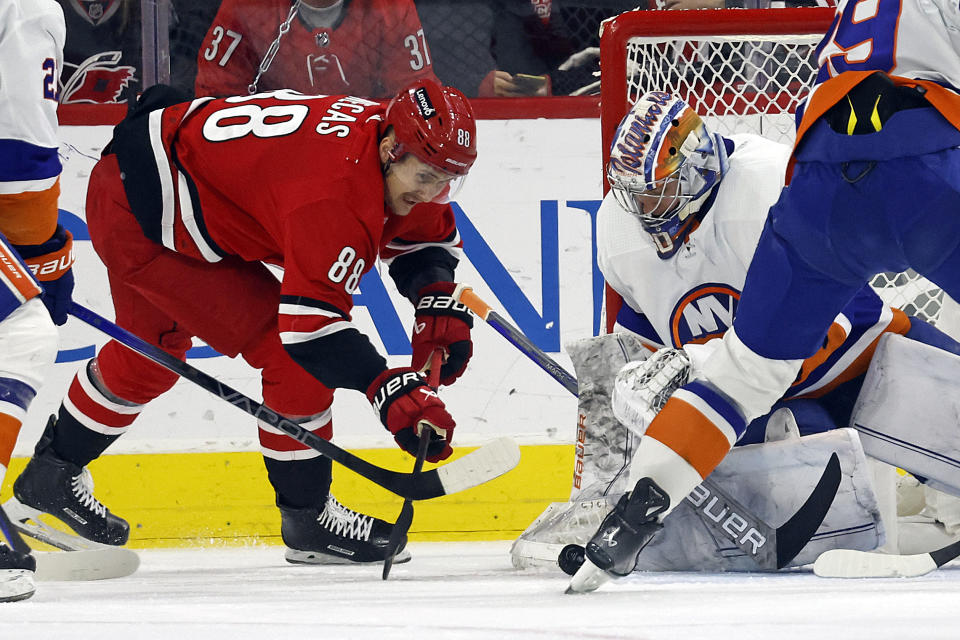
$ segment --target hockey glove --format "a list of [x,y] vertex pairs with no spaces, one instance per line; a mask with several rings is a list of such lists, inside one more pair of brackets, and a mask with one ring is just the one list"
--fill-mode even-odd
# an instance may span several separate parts
[[43,288],[42,300],[55,324],[62,325],[66,322],[74,285],[74,277],[72,271],[74,259],[72,234],[62,226],[58,225],[54,235],[42,245],[15,245],[17,251],[40,282]]
[[365,393],[385,426],[392,434],[399,447],[412,455],[416,455],[419,442],[420,422],[428,422],[432,428],[431,440],[428,446],[426,459],[432,463],[448,458],[452,453],[451,443],[455,422],[436,393],[418,372],[410,368],[395,368],[386,370],[373,381]]
[[450,385],[462,375],[473,352],[473,346],[470,334],[473,323],[473,318],[466,306],[458,302],[452,297],[456,284],[451,282],[437,282],[419,289],[411,342],[413,351],[412,368],[422,370],[433,352],[438,348],[443,349],[446,357],[440,371],[440,385]]

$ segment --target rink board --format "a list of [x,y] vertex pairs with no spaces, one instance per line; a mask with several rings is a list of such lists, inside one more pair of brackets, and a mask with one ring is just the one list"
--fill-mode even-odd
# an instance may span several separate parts
[[[115,512],[131,522],[131,547],[163,547],[279,543],[279,517],[260,454],[252,452],[215,453],[107,455],[90,464],[97,496]],[[564,500],[569,496],[573,459],[572,445],[521,446],[521,463],[502,478],[460,493],[416,504],[411,539],[424,541],[493,540],[514,538],[552,501]],[[363,512],[394,521],[403,500],[349,471],[335,465],[333,491],[340,501]],[[396,449],[354,450],[354,453],[375,464],[403,472],[412,469],[412,458]],[[12,460],[9,478],[15,478],[26,463],[25,457]],[[0,492],[3,501],[10,495],[10,479]],[[475,448],[465,447],[457,449],[456,458]]]

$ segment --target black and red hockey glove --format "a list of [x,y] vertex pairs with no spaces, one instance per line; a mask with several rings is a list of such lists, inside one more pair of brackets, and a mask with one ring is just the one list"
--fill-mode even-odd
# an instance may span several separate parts
[[440,384],[448,386],[462,375],[473,352],[473,346],[470,334],[473,323],[473,318],[466,306],[456,301],[452,296],[457,284],[450,282],[437,282],[420,289],[411,339],[413,353],[412,358],[412,368],[422,370],[433,352],[438,348],[443,349],[446,357],[440,371]]
[[455,422],[436,393],[418,372],[410,368],[395,368],[386,370],[375,379],[368,388],[366,394],[385,427],[392,433],[399,447],[412,455],[416,455],[419,442],[419,424],[426,421],[432,428],[431,440],[428,445],[426,459],[432,463],[448,458],[452,453],[451,443]]

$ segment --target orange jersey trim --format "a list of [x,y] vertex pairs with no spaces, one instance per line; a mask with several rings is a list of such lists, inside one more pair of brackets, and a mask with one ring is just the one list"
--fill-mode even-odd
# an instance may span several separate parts
[[702,478],[706,478],[723,459],[731,449],[727,436],[697,409],[680,399],[670,398],[644,434],[657,440],[672,450],[685,460],[699,473]]
[[0,413],[0,464],[8,467],[22,424],[20,420],[10,415],[4,413]]
[[[816,89],[804,113],[803,119],[797,129],[794,151],[808,129],[833,106],[841,100],[858,84],[878,70],[846,71],[826,81]],[[894,84],[900,86],[919,86],[926,89],[925,98],[936,109],[956,128],[960,129],[960,95],[932,81],[906,78],[893,75],[888,75]],[[788,185],[795,165],[795,157],[791,156],[786,173]]]
[[[909,331],[911,324],[910,317],[898,309],[892,309],[894,316],[877,338],[873,340],[851,364],[828,384],[807,394],[796,396],[800,398],[814,398],[823,396],[842,384],[866,372],[869,366],[879,341],[886,333],[892,333],[904,335]],[[803,366],[806,367],[806,361]]]
[[58,219],[58,201],[60,193],[60,182],[59,178],[52,186],[42,191],[23,192],[18,194],[0,194],[0,230],[13,245],[35,245],[44,243],[52,237],[56,230]]

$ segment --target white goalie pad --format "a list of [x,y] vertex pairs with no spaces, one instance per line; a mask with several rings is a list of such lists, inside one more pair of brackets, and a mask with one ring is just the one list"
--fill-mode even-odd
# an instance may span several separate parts
[[885,334],[879,341],[853,411],[851,425],[859,432],[864,449],[868,455],[928,479],[928,486],[960,496],[960,424],[957,419],[960,409],[960,356],[895,334]]
[[[840,460],[842,477],[837,495],[825,519],[812,539],[789,566],[812,563],[823,551],[836,548],[872,550],[884,543],[884,532],[867,462],[856,432],[850,429],[840,429],[805,437],[734,448],[709,478],[757,517],[774,527],[782,525],[799,507],[814,488],[831,453],[836,452]],[[638,571],[761,571],[754,558],[743,551],[731,540],[718,537],[714,532],[717,527],[708,527],[694,500],[688,498],[664,520],[664,530],[639,554]],[[557,553],[568,543],[586,544],[621,492],[603,497],[551,505],[515,542],[511,550],[512,563],[519,568],[556,568]],[[695,490],[691,495],[703,495]]]
[[639,438],[616,420],[611,409],[611,394],[616,373],[628,362],[646,359],[651,353],[635,335],[628,333],[616,333],[569,342],[564,345],[572,360],[578,381],[578,414],[575,440],[576,444],[571,501],[591,499],[608,494],[619,494],[628,490],[629,463]]

